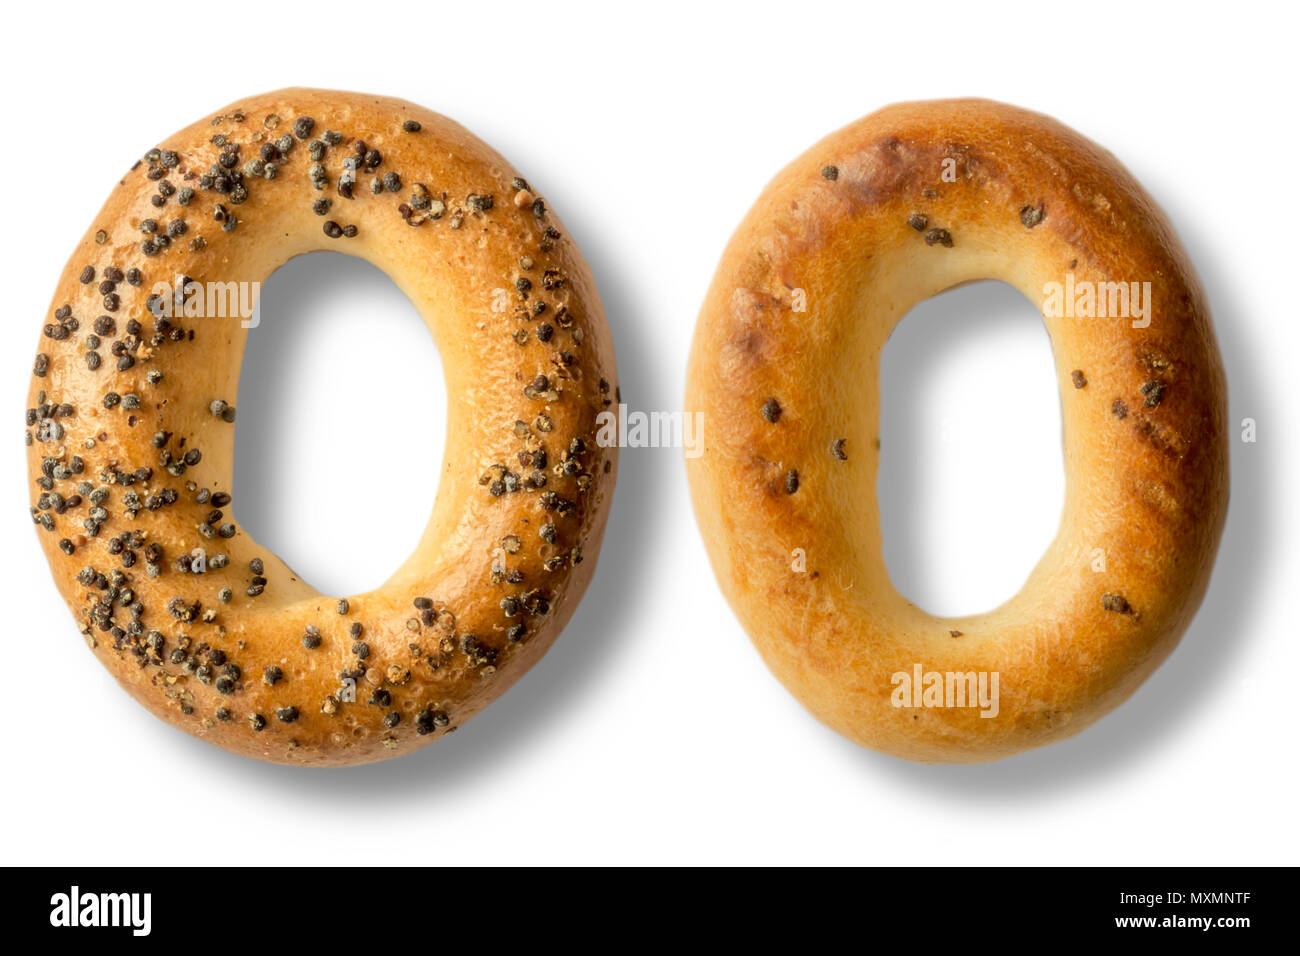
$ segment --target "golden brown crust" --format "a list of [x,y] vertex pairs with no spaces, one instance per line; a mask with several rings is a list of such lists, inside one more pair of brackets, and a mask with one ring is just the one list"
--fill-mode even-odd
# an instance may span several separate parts
[[[1127,698],[1173,648],[1204,594],[1225,515],[1228,491],[1226,389],[1205,296],[1164,215],[1114,157],[1048,117],[985,100],[903,103],[879,111],[825,138],[775,177],[741,224],[723,256],[699,318],[688,371],[687,409],[705,414],[706,451],[688,464],[696,515],[721,588],[773,673],[822,721],[862,745],[921,762],[972,762],[999,758],[1075,734]],[[1066,510],[1055,540],[1015,599],[984,615],[934,618],[896,594],[883,563],[875,490],[878,455],[877,361],[892,326],[918,301],[964,281],[1001,278],[1043,306],[1062,392],[1067,478]],[[982,718],[978,707],[895,706],[896,676],[919,666],[926,672],[999,674],[999,714]],[[1151,321],[1144,326],[1135,298],[1126,317],[1049,316],[1048,282],[1115,293],[1097,283],[1150,282]]]
[[[543,654],[568,619],[593,573],[615,479],[616,449],[596,446],[596,416],[616,394],[613,349],[591,273],[555,216],[499,155],[448,118],[397,99],[334,91],[289,89],[243,99],[164,140],[122,178],[67,265],[54,297],[34,369],[27,410],[32,515],[57,583],[94,653],[135,697],[160,718],[229,750],[275,762],[333,765],[367,762],[408,752],[454,729],[500,694]],[[448,436],[436,507],[417,550],[381,589],[340,600],[317,593],[236,524],[230,501],[234,428],[216,401],[233,403],[247,330],[238,316],[159,315],[177,300],[148,304],[156,283],[259,283],[290,257],[320,249],[358,254],[384,270],[418,307],[439,346],[449,393]],[[401,520],[401,487],[412,479],[396,460],[374,520]],[[194,548],[204,552],[204,572],[182,570]],[[346,679],[355,680],[355,702],[347,701]]]

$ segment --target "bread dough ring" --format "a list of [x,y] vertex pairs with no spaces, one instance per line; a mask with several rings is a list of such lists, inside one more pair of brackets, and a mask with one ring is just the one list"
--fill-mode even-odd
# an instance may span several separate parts
[[[508,688],[544,653],[569,618],[593,572],[614,484],[617,449],[596,446],[596,417],[617,395],[612,345],[590,269],[546,202],[492,149],[444,116],[400,100],[335,91],[288,89],[242,100],[195,123],[148,151],[119,182],[62,273],[35,361],[26,415],[32,514],[57,584],[96,657],[156,716],[228,750],[271,761],[320,765],[354,764],[399,755],[452,731]],[[211,305],[226,283],[258,284],[292,256],[322,249],[359,255],[385,272],[416,305],[439,346],[448,392],[449,421],[436,507],[416,550],[381,588],[341,599],[320,594],[247,534],[232,514],[233,407],[247,329],[242,310]],[[404,436],[395,436],[394,459],[375,469],[382,482],[374,520],[426,520],[403,514],[401,488],[434,476],[405,474],[399,463]]]
[[[695,511],[720,587],[771,671],[818,719],[863,746],[917,761],[976,762],[1004,757],[1075,734],[1125,700],[1173,649],[1205,592],[1224,519],[1228,495],[1226,387],[1204,293],[1164,214],[1111,155],[1048,117],[984,100],[895,104],[826,137],[777,176],[747,215],[726,250],[700,314],[688,370],[687,409],[704,413],[705,452],[687,463]],[[1005,280],[1043,308],[1061,386],[1067,491],[1059,532],[1017,596],[989,613],[950,618],[928,615],[893,590],[884,564],[875,490],[878,464],[877,360],[894,324],[918,302],[961,283],[981,279]],[[973,692],[981,674],[997,686],[997,707],[963,705],[953,689]],[[1126,310],[1117,287],[1101,283],[1139,283]],[[1090,318],[1084,289],[1095,296]]]

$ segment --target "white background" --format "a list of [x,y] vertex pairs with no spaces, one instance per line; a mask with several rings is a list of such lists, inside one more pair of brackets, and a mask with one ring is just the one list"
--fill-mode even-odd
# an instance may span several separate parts
[[[240,7],[229,30],[207,24],[199,7],[18,4],[5,11],[5,327],[2,390],[11,428],[1,470],[6,665],[1,707],[5,862],[735,863],[1297,863],[1295,695],[1300,668],[1296,541],[1297,404],[1295,24],[1287,4],[1182,5],[1152,13],[1139,4],[746,4],[724,9],[694,4],[332,4]],[[557,646],[517,687],[454,736],[396,762],[332,772],[279,767],[231,756],[160,723],[134,704],[90,656],[49,579],[28,516],[19,417],[40,327],[63,262],[120,173],[160,138],[241,96],[290,84],[356,89],[408,98],[456,118],[508,156],[557,209],[592,264],[613,327],[624,399],[637,410],[679,409],[694,316],[727,237],[768,179],[821,136],[893,100],[982,94],[1050,113],[1114,151],[1167,210],[1207,285],[1228,370],[1232,420],[1256,418],[1259,442],[1232,447],[1232,510],[1209,597],[1178,651],[1126,706],[1071,741],[991,766],[918,766],[858,749],[815,722],[768,674],[716,589],[691,513],[679,450],[627,450],[596,580]],[[289,264],[268,284],[238,398],[236,517],[325,592],[345,593],[378,585],[409,553],[432,505],[445,405],[436,351],[411,307],[384,276],[359,261],[320,255]],[[889,564],[900,590],[937,613],[984,610],[1013,595],[1051,537],[1062,505],[1060,423],[1046,337],[1034,307],[1003,286],[985,283],[931,300],[904,321],[885,353],[882,479]],[[366,503],[397,453],[415,477],[382,521]],[[1039,417],[1006,422],[995,412],[1009,394]],[[376,393],[392,399],[383,428],[361,414]]]

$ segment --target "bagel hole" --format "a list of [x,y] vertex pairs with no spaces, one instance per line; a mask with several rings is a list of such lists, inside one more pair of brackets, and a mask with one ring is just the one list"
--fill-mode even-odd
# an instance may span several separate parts
[[324,252],[294,257],[262,284],[257,326],[250,329],[238,388],[232,506],[242,527],[263,547],[277,554],[300,577],[325,595],[344,596],[378,588],[416,548],[434,504],[446,428],[446,396],[442,366],[435,344],[415,306],[382,271],[358,257]]
[[895,589],[915,605],[936,616],[956,617],[989,611],[1017,594],[1057,533],[1065,492],[1061,405],[1050,342],[1038,309],[1013,287],[999,281],[983,281],[953,289],[919,303],[897,325],[882,351],[880,379],[880,454],[877,486],[884,560]]

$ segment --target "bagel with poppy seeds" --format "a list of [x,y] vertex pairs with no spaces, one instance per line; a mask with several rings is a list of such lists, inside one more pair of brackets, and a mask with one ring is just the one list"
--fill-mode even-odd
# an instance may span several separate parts
[[[744,219],[725,251],[698,320],[688,368],[686,407],[709,421],[704,454],[687,461],[695,512],[720,587],[771,671],[821,721],[861,745],[913,761],[976,762],[1001,758],[1074,735],[1126,699],[1173,649],[1205,593],[1226,512],[1228,493],[1226,385],[1204,293],[1166,218],[1137,182],[1111,155],[1051,118],[982,99],[901,103],[876,112],[827,137],[777,175]],[[894,324],[920,301],[964,281],[1005,280],[1042,308],[1061,388],[1067,496],[1058,534],[1016,597],[988,613],[940,618],[915,607],[892,588],[882,554],[876,487],[879,454],[877,365]]]
[[[596,417],[617,395],[612,344],[590,270],[547,203],[505,160],[454,121],[402,100],[337,91],[288,89],[240,100],[155,145],[122,177],[62,272],[36,356],[25,415],[32,516],[56,582],[93,653],[137,700],[167,722],[233,752],[270,761],[321,766],[361,763],[404,754],[453,730],[502,693],[545,652],[569,618],[593,573],[615,480],[616,450],[596,444]],[[356,254],[382,269],[415,304],[439,347],[448,391],[448,428],[436,505],[416,550],[380,589],[344,597],[321,595],[245,531],[231,495],[236,388],[250,321],[212,306],[211,291],[257,285],[292,256],[323,250]],[[386,469],[380,480],[395,489],[434,478]],[[384,505],[375,520],[416,520]]]

